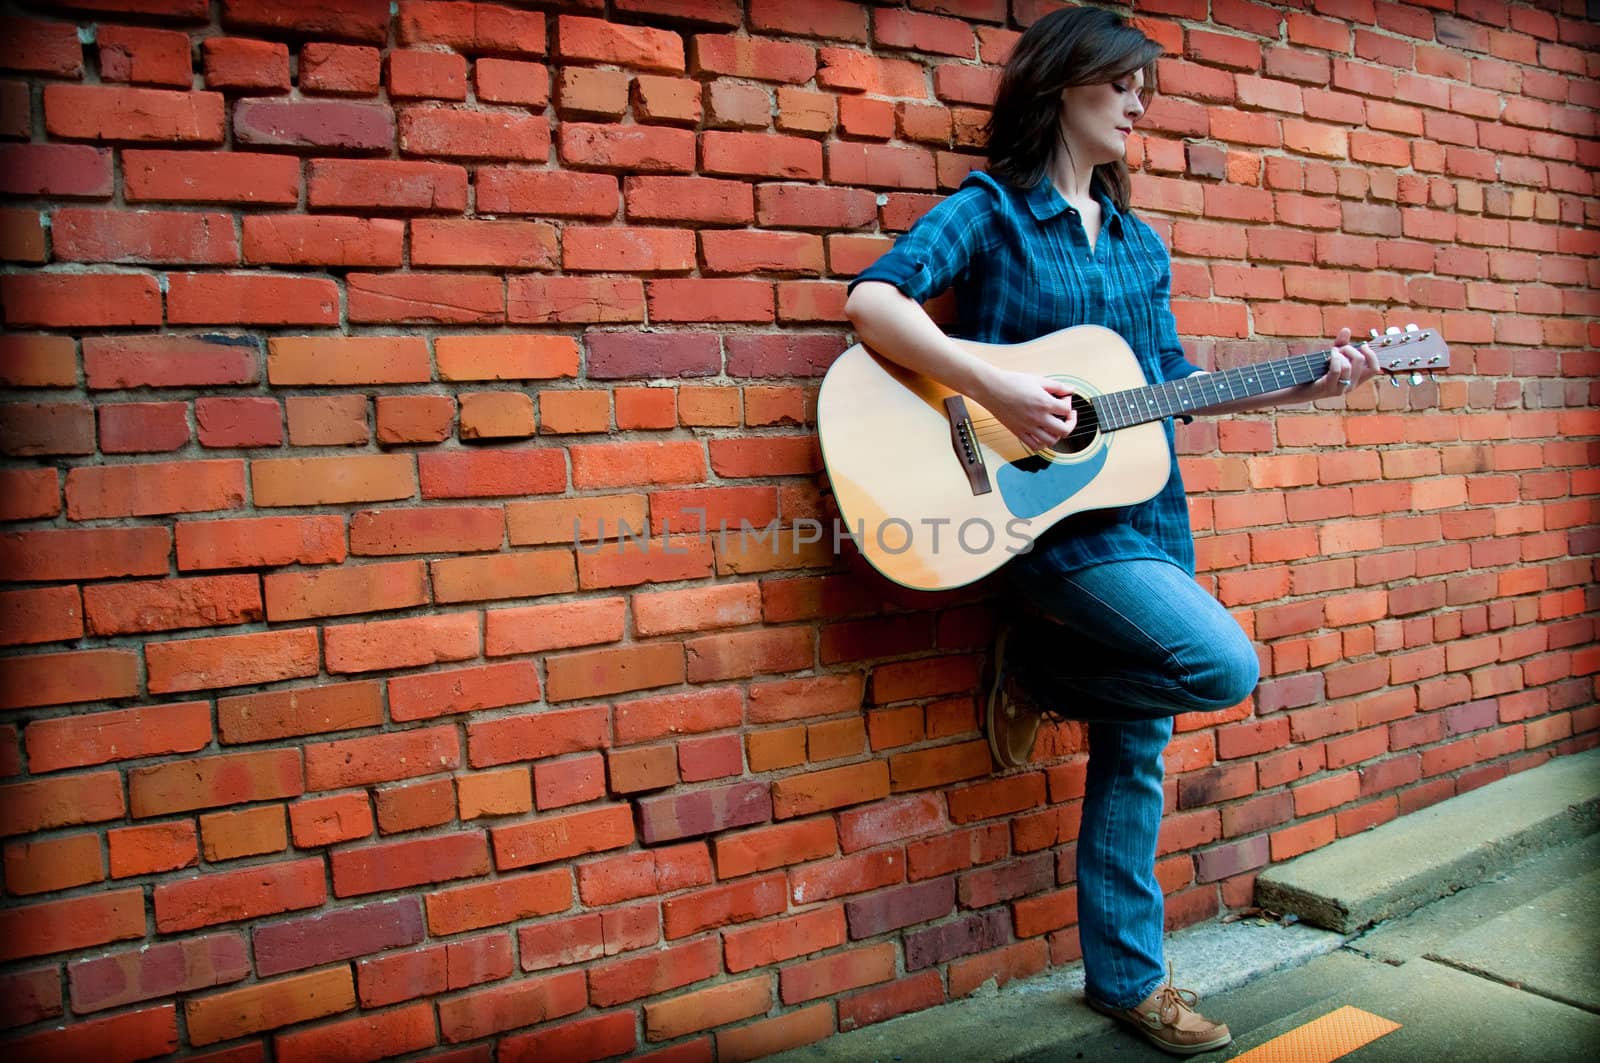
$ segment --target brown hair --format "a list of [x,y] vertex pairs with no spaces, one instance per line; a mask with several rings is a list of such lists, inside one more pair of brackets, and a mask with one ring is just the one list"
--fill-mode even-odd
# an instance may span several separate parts
[[[1019,188],[1032,188],[1044,179],[1060,138],[1059,127],[1063,91],[1070,87],[1107,83],[1143,70],[1146,97],[1154,90],[1154,61],[1161,53],[1160,46],[1113,12],[1097,7],[1055,10],[1041,18],[1022,34],[1004,68],[987,128],[988,173]],[[1119,209],[1127,209],[1131,184],[1126,164],[1122,159],[1095,167],[1095,176]]]

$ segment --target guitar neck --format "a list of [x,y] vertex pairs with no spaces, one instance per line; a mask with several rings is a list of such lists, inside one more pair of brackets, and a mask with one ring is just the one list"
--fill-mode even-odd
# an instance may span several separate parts
[[1103,394],[1089,400],[1096,412],[1100,430],[1115,430],[1183,414],[1235,400],[1253,397],[1283,388],[1307,384],[1322,377],[1328,371],[1332,350],[1323,350],[1213,373],[1193,375],[1173,381]]

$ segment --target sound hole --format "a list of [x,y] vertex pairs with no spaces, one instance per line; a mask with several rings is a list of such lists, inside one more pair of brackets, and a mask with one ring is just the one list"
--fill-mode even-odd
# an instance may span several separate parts
[[1077,415],[1075,426],[1070,433],[1053,444],[1049,449],[1058,454],[1077,454],[1088,448],[1096,439],[1099,431],[1096,411],[1087,398],[1075,393],[1070,400]]

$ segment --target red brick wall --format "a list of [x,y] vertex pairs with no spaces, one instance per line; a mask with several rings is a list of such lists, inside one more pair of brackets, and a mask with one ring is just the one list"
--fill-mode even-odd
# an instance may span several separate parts
[[[0,531],[0,835],[4,836],[0,1001],[9,1058],[144,1058],[180,1045],[246,1059],[370,1058],[447,1045],[463,1059],[750,1058],[1074,960],[1072,853],[1084,759],[1077,730],[1051,732],[1033,770],[992,776],[972,696],[994,617],[980,595],[896,602],[818,547],[681,539],[679,552],[573,548],[573,521],[687,526],[687,509],[786,527],[822,512],[810,415],[819,373],[845,341],[843,283],[971,167],[997,62],[1042,1],[918,0],[908,8],[813,0],[596,0],[513,6],[373,0],[78,0],[29,6],[0,21],[0,249],[4,255]],[[1323,408],[1195,424],[1181,434],[1205,579],[1260,640],[1266,676],[1252,704],[1180,723],[1160,865],[1174,925],[1245,903],[1258,868],[1595,741],[1596,357],[1597,33],[1581,2],[1148,0],[1143,25],[1167,47],[1161,96],[1136,143],[1139,205],[1174,246],[1176,313],[1198,359],[1233,365],[1352,326],[1437,325],[1453,345],[1454,370],[1435,387],[1373,390]]]

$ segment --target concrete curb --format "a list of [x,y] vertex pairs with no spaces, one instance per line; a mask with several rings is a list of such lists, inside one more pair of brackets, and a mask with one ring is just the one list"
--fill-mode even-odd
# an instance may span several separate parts
[[1256,900],[1263,908],[1297,915],[1303,922],[1352,935],[1375,923],[1408,914],[1431,901],[1477,883],[1536,852],[1568,842],[1600,829],[1600,748],[1557,759],[1262,871],[1256,883]]

